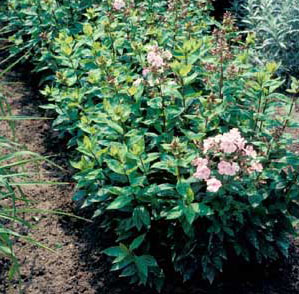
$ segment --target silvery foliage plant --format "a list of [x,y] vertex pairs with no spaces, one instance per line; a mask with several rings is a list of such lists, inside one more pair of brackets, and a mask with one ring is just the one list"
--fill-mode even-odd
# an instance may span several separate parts
[[259,53],[259,61],[263,62],[266,60],[274,60],[277,62],[281,62],[280,72],[286,74],[296,75],[299,71],[299,4],[298,0],[235,0],[232,4],[232,10],[241,18],[240,22],[240,26],[245,28],[246,31],[250,31],[254,33],[256,37],[256,48]]

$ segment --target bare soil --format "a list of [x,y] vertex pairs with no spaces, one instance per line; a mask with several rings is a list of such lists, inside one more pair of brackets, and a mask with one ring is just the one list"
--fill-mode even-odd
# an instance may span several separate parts
[[[131,286],[123,279],[119,279],[116,274],[109,271],[110,266],[108,258],[101,254],[101,250],[109,246],[111,242],[111,236],[101,230],[98,222],[89,223],[70,217],[64,217],[56,215],[38,215],[25,216],[36,225],[30,233],[33,238],[47,246],[56,250],[56,254],[20,241],[16,245],[16,253],[21,263],[22,283],[21,287],[24,294],[115,294],[120,293],[141,294],[155,294],[155,291],[141,287]],[[163,294],[198,294],[203,293],[218,294],[222,293],[239,294],[294,294],[299,293],[299,241],[294,240],[289,259],[267,267],[256,266],[230,265],[226,272],[229,273],[211,287],[199,278],[183,285],[175,274],[167,281]],[[26,187],[24,191],[29,199],[33,201],[38,208],[50,210],[63,210],[69,213],[82,213],[88,217],[88,212],[79,212],[71,200],[74,186],[71,176],[73,172],[68,163],[68,156],[71,151],[67,149],[64,138],[58,138],[58,134],[51,129],[51,122],[43,120],[33,120],[17,122],[17,136],[18,142],[26,146],[28,150],[51,156],[56,163],[65,169],[61,170],[44,163],[36,180],[55,181],[64,181],[70,183],[64,185],[32,186]],[[45,103],[24,77],[11,72],[4,80],[0,81],[8,98],[14,115],[21,115],[42,116],[49,115],[39,109],[40,104]],[[13,294],[18,293],[17,280],[9,284],[4,277],[8,266],[7,261],[0,258],[0,294]],[[10,134],[6,122],[0,122],[0,133],[5,136]]]

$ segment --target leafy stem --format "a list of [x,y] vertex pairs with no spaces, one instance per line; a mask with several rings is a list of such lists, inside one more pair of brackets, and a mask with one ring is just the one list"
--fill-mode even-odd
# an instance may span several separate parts
[[[258,105],[258,109],[257,113],[259,116],[260,111],[262,98],[263,97],[263,93],[260,89],[259,100]],[[255,132],[258,122],[258,116],[256,119],[254,130]]]
[[223,90],[224,76],[223,59],[223,54],[221,51],[220,64],[220,71],[219,88],[219,99],[223,100]]
[[282,131],[284,131],[290,119],[291,113],[292,115],[293,108],[295,104],[296,96],[294,95],[292,99],[292,101],[287,117],[284,123]]
[[163,119],[163,132],[166,132],[166,107],[164,99],[163,90],[162,91],[162,86],[160,83],[159,88],[160,92],[162,101],[162,105]]

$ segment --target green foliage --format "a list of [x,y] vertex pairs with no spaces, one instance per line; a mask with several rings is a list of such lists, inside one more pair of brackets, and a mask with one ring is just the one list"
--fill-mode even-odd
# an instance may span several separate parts
[[[26,54],[35,58],[31,59],[37,63],[42,51],[49,49],[51,43],[58,33],[62,28],[68,28],[74,32],[78,31],[78,25],[83,16],[83,12],[97,0],[74,0],[70,1],[56,0],[6,0],[7,4],[7,9],[0,14],[0,20],[3,26],[1,29],[2,34],[12,34],[9,39],[10,44],[11,42],[9,59],[19,54]],[[47,70],[44,64],[37,69],[40,70]]]
[[[77,156],[71,164],[80,171],[75,175],[79,189],[73,199],[82,201],[84,207],[91,206],[95,208],[94,217],[101,217],[103,228],[116,232],[115,246],[103,251],[113,258],[112,270],[120,272],[120,276],[128,277],[132,283],[147,284],[161,290],[165,266],[171,265],[186,281],[198,272],[211,282],[223,270],[223,264],[238,256],[248,262],[263,262],[277,259],[288,252],[289,234],[295,233],[291,223],[298,213],[298,158],[285,148],[292,143],[292,137],[285,132],[286,127],[296,127],[290,117],[299,88],[295,79],[291,90],[294,100],[277,92],[284,81],[273,77],[279,65],[272,62],[259,69],[250,63],[252,40],[250,34],[245,43],[241,42],[230,15],[226,14],[222,25],[209,18],[211,3],[207,1],[176,1],[170,3],[163,1],[124,1],[125,8],[115,9],[113,1],[101,1],[101,7],[87,9],[84,20],[73,25],[78,31],[62,28],[46,50],[34,61],[40,69],[44,65],[54,73],[46,78],[52,81],[42,92],[52,103],[44,107],[57,111],[55,127],[63,133],[68,132],[72,136],[68,146],[78,149]],[[204,140],[227,132],[237,127],[245,138],[257,151],[257,161],[263,168],[249,173],[244,166],[233,176],[223,175],[216,169],[222,159],[242,162],[242,149],[237,158],[227,152],[205,153],[203,147]],[[207,182],[197,178],[193,162],[200,156],[209,160],[212,176],[221,180],[222,186],[212,193]]]
[[299,9],[297,0],[234,0],[233,10],[241,17],[241,25],[243,24],[247,30],[254,32],[256,39],[256,47],[260,60],[263,62],[274,60],[282,65],[280,71],[286,74],[298,75],[299,61]]

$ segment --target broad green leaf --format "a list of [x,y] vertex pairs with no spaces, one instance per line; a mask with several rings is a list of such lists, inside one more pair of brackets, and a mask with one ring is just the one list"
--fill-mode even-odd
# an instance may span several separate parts
[[133,200],[131,195],[120,195],[122,196],[118,196],[107,208],[109,210],[120,209],[126,206],[131,203],[132,199]]
[[175,207],[169,211],[167,213],[166,219],[170,220],[180,218],[183,214],[183,209],[179,206],[177,206]]
[[146,234],[143,234],[134,239],[130,245],[129,249],[132,251],[138,248],[139,248],[139,247],[143,242],[145,238]]
[[186,77],[191,70],[192,69],[192,65],[190,64],[184,65],[186,64],[182,65],[181,64],[179,72],[182,77]]

